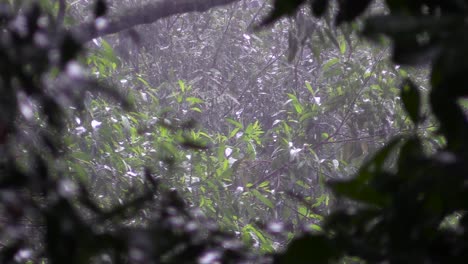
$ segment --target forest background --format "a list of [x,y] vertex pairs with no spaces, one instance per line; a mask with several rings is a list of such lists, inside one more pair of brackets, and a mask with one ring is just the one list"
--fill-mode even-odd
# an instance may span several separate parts
[[[466,111],[466,80],[465,5],[456,1],[377,2],[365,1],[357,5],[352,1],[275,1],[271,3],[255,0],[183,1],[141,2],[124,1],[8,1],[1,5],[2,41],[0,138],[3,155],[1,181],[2,263],[241,263],[379,262],[462,261],[466,251],[465,231],[467,136]],[[383,49],[361,40],[356,31],[380,43]],[[409,68],[405,66],[424,63],[432,67]]]

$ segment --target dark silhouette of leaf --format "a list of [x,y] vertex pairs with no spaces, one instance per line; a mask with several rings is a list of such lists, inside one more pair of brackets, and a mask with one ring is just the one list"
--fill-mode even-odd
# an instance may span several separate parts
[[419,89],[416,86],[410,79],[406,79],[403,84],[401,90],[401,96],[404,107],[409,116],[414,124],[417,125],[420,123],[421,119],[420,109],[421,101]]
[[293,61],[298,51],[299,47],[299,42],[296,36],[293,32],[289,32],[288,45],[288,61],[291,62]]
[[60,63],[61,67],[63,67],[71,60],[76,57],[81,50],[82,46],[74,37],[69,34],[67,34],[64,38],[61,44],[60,51]]
[[314,15],[318,17],[322,17],[325,13],[327,10],[329,4],[329,0],[312,0],[311,3],[311,8]]
[[335,20],[336,25],[340,25],[344,22],[349,22],[355,19],[355,18],[363,13],[372,1],[373,0],[362,0],[358,1],[352,0],[338,0],[339,8],[338,13]]
[[331,244],[329,240],[323,235],[306,235],[295,239],[290,243],[287,251],[279,255],[275,260],[274,264],[287,264],[292,263],[297,264],[322,263],[330,263],[340,255],[340,251],[335,245]]
[[107,4],[105,0],[96,0],[95,6],[94,9],[94,14],[96,18],[102,17],[102,16],[106,15],[108,7],[107,8]]

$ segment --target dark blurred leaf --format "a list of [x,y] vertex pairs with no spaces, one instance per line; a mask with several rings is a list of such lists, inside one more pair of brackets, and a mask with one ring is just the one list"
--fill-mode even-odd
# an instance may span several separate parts
[[61,59],[60,63],[61,67],[64,67],[68,62],[76,57],[81,50],[82,46],[72,35],[68,34],[64,37],[60,49],[60,57]]
[[83,85],[84,86],[90,91],[95,93],[99,93],[100,95],[107,96],[111,99],[116,101],[117,103],[121,104],[121,106],[125,111],[129,111],[133,110],[133,105],[131,101],[126,97],[118,90],[114,87],[112,87],[104,82],[99,81],[95,80],[86,80]]
[[107,8],[108,10],[107,4],[105,0],[96,0],[94,11],[94,14],[96,18],[102,17],[103,16],[107,13]]
[[373,175],[373,172],[378,172],[382,171],[385,162],[388,157],[401,141],[401,137],[395,137],[382,148],[368,161],[362,165],[360,169],[356,178],[360,183],[365,183],[372,179]]
[[391,141],[368,161],[362,166],[358,173],[353,179],[345,181],[333,181],[329,183],[333,191],[340,195],[359,201],[379,206],[383,206],[389,201],[387,195],[378,192],[370,183],[383,172],[383,166],[386,160],[401,140],[398,136]]
[[442,32],[449,32],[451,28],[455,27],[461,22],[458,18],[448,17],[443,17],[438,20],[432,18],[423,16],[419,17],[397,14],[392,15],[381,15],[373,16],[367,19],[363,31],[363,35],[372,39],[378,39],[382,35],[389,37],[393,42],[393,59],[395,63],[400,64],[412,65],[430,62],[439,55],[441,40],[447,37],[447,33]]
[[363,202],[372,205],[379,206],[384,206],[390,201],[389,196],[380,192],[372,186],[367,183],[361,183],[357,181],[352,180],[348,181],[340,181],[330,182],[329,184],[332,190],[338,195],[357,201]]
[[407,79],[403,83],[401,89],[401,96],[404,108],[415,125],[419,124],[421,120],[420,107],[421,109],[421,101],[419,89],[416,86],[411,80]]
[[200,150],[208,149],[208,146],[203,142],[189,138],[190,137],[184,137],[180,142],[180,144],[181,146],[189,149]]
[[277,256],[275,260],[275,264],[288,264],[292,263],[297,264],[324,263],[332,263],[332,261],[340,257],[341,253],[325,236],[321,235],[307,235],[295,239],[291,242],[285,252]]
[[349,22],[353,20],[364,12],[368,6],[372,1],[373,0],[361,0],[357,1],[353,0],[338,0],[339,6],[338,14],[337,15],[335,21],[336,24],[339,25],[344,22]]
[[325,13],[327,10],[329,4],[329,0],[312,0],[311,3],[311,8],[314,15],[318,17],[322,17]]
[[9,246],[2,245],[2,248],[0,254],[0,263],[17,263],[15,260],[15,256],[22,248],[21,249],[23,243],[19,241]]
[[288,61],[291,62],[293,61],[298,51],[299,47],[299,42],[296,35],[295,36],[294,32],[290,31],[288,37]]
[[48,120],[47,120],[52,127],[59,130],[63,128],[64,122],[64,117],[62,108],[60,106],[57,101],[53,98],[48,96],[44,96],[42,99],[43,111],[45,116],[47,116]]
[[150,169],[151,168],[145,167],[144,170],[144,174],[146,181],[150,183],[153,190],[154,191],[158,190],[159,185],[159,181],[153,177],[152,173]]
[[33,4],[26,14],[27,22],[27,26],[28,34],[31,38],[37,30],[39,25],[38,24],[38,20],[41,14],[41,12],[40,7],[38,3],[34,3],[36,4]]

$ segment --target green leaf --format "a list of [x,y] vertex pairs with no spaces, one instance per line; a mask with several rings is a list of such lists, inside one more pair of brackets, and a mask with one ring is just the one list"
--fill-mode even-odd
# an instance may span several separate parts
[[119,60],[115,54],[113,49],[111,45],[106,41],[103,39],[101,40],[102,48],[102,53],[101,53],[107,61],[105,61],[106,66],[109,62],[113,62],[115,63],[119,61]]
[[289,98],[290,98],[294,108],[296,112],[296,113],[300,114],[302,113],[304,109],[300,102],[299,102],[297,97],[293,94],[287,93],[289,94],[287,94]]
[[324,64],[324,65],[322,69],[324,71],[326,71],[331,68],[331,67],[339,62],[339,59],[338,58],[334,58],[329,60]]
[[322,232],[323,230],[321,227],[315,224],[311,224],[310,227],[311,229],[319,232]]
[[421,120],[420,110],[421,100],[419,91],[417,87],[411,80],[407,79],[406,79],[403,84],[401,90],[401,96],[404,108],[415,125],[418,125]]
[[230,133],[228,138],[232,138],[239,132],[240,128],[238,127],[237,127],[233,129]]
[[310,83],[311,82],[306,81],[305,83],[306,87],[313,96],[315,96],[315,92],[313,88]]
[[202,99],[195,97],[187,97],[185,100],[190,103],[192,104],[196,104],[198,103],[200,104],[204,102]]
[[183,94],[186,90],[185,82],[181,80],[178,81],[178,82],[180,89],[182,92]]
[[240,128],[241,130],[243,127],[243,125],[241,123],[234,120],[230,118],[226,118],[226,121],[232,124],[236,127]]
[[202,113],[202,110],[200,108],[196,107],[193,107],[189,109],[196,112]]
[[340,38],[339,44],[340,52],[343,56],[345,54],[347,49],[347,45],[345,40],[344,38]]
[[272,202],[264,196],[258,191],[254,189],[251,192],[255,197],[267,206],[272,209],[274,209],[274,206]]

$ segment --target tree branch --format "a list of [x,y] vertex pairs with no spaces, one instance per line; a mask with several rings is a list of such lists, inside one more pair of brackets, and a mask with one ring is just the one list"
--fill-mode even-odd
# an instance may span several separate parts
[[204,12],[212,8],[229,4],[239,1],[240,0],[156,0],[154,3],[146,4],[140,7],[133,9],[127,10],[116,16],[107,18],[108,22],[106,26],[101,29],[97,29],[94,21],[83,23],[69,29],[80,42],[85,43],[95,38],[115,33],[132,28],[139,25],[150,24],[160,19],[168,17],[173,15],[194,12]]
[[56,18],[57,27],[61,27],[63,24],[65,16],[66,10],[66,1],[64,0],[58,0],[59,6],[58,12]]

